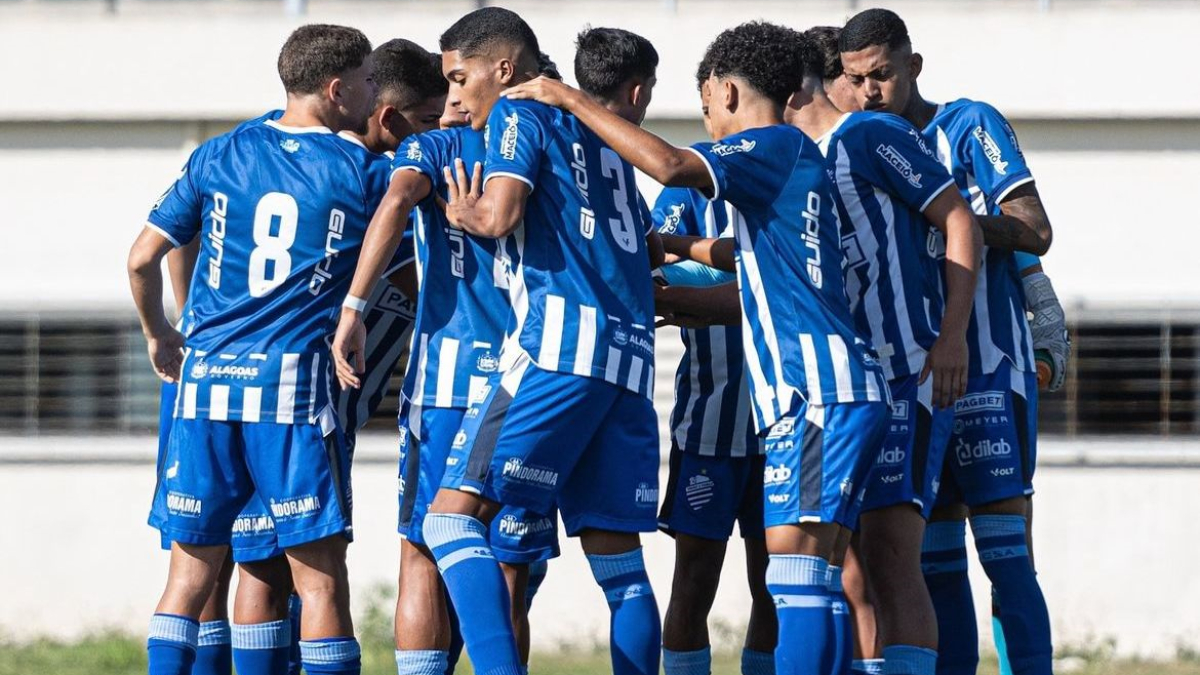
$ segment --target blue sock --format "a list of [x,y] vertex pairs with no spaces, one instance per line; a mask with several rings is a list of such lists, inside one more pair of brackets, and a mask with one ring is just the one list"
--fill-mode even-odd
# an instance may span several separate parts
[[459,614],[460,627],[475,671],[479,675],[522,675],[522,668],[512,627],[507,585],[503,574],[487,542],[488,528],[477,519],[463,515],[432,513],[427,516],[423,526],[426,541],[436,559],[442,577],[455,606],[469,607],[471,611]]
[[231,636],[229,621],[220,620],[201,623],[198,638],[196,657],[192,670],[193,675],[232,675]]
[[395,658],[398,675],[443,675],[448,669],[447,652],[438,650],[395,650]]
[[842,581],[842,567],[831,565],[827,569],[828,588],[831,602],[831,640],[827,641],[828,653],[826,657],[830,672],[834,675],[842,675],[847,672],[853,659],[853,630],[848,602],[844,592]]
[[232,632],[233,640],[233,660],[237,667],[238,673],[246,673],[256,675],[287,675],[290,667],[292,639],[292,627],[289,619],[256,624],[234,624]]
[[884,659],[857,659],[852,661],[850,671],[853,675],[883,675],[884,669]]
[[1013,675],[1011,666],[1008,662],[1006,640],[1003,631],[1002,624],[998,616],[992,616],[992,622],[994,643],[997,651],[999,675]]
[[604,592],[611,612],[610,627],[610,649],[614,675],[658,675],[661,652],[661,619],[645,567],[641,547],[618,555],[587,555],[594,577]]
[[1007,642],[1007,655],[1014,675],[1049,675],[1052,671],[1052,647],[1048,610],[1030,560],[1026,539],[1026,519],[1018,515],[987,515],[970,518],[980,561],[992,584],[1002,609],[1000,619]]
[[665,675],[711,675],[711,647],[706,647],[702,649],[689,651],[675,651],[663,649],[663,667]]
[[461,657],[464,647],[464,643],[458,616],[448,592],[444,588],[445,596],[445,603],[447,610],[449,620],[450,632],[450,643],[447,656],[447,666],[445,670],[445,675],[453,675],[457,664]]
[[931,649],[906,645],[893,645],[883,648],[883,675],[935,675],[938,652]]
[[774,654],[771,652],[762,652],[743,648],[741,659],[741,671],[742,675],[775,675],[775,667]]
[[978,633],[970,581],[968,575],[968,562],[965,535],[966,521],[938,521],[927,524],[922,547],[922,571],[937,616],[938,632],[938,646],[937,675],[975,675],[979,663]]
[[532,602],[545,578],[548,570],[548,562],[543,560],[534,562],[529,564],[529,577],[526,592],[526,600],[527,610],[532,606]]
[[300,647],[302,603],[301,598],[293,592],[289,597],[288,609],[292,632],[289,658],[288,675],[301,675],[302,666],[301,662]]
[[313,640],[300,640],[300,648],[302,665],[306,675],[359,675],[361,671],[361,652],[359,642],[354,637],[337,637]]
[[190,675],[195,660],[200,628],[199,622],[191,618],[174,615],[157,613],[152,616],[149,628],[147,646],[149,675]]
[[767,586],[775,602],[779,626],[779,634],[775,656],[776,672],[782,675],[824,675],[829,672],[829,664],[825,662],[827,643],[833,638],[830,634],[831,614],[830,598],[827,582],[827,561],[816,556],[771,554],[766,575]]

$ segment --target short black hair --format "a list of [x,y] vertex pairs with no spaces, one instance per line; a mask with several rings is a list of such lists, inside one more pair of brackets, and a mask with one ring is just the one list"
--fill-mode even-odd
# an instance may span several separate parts
[[597,98],[609,99],[616,95],[622,85],[633,79],[647,80],[654,76],[659,62],[659,55],[649,40],[632,32],[615,28],[593,28],[589,26],[577,35],[574,68],[575,77],[584,92]]
[[559,81],[563,79],[556,64],[549,55],[544,52],[540,52],[538,56],[538,74]]
[[373,53],[374,79],[378,87],[380,100],[387,100],[400,109],[408,108],[431,98],[447,95],[449,83],[441,73],[440,58],[411,41],[397,38],[378,46]]
[[844,73],[840,55],[839,40],[842,29],[834,26],[817,26],[804,31],[803,36],[805,40],[806,53],[804,58],[806,70],[806,74],[818,76],[824,81],[829,81],[839,77]]
[[500,7],[489,6],[470,12],[457,21],[440,36],[439,47],[442,52],[459,51],[463,57],[477,56],[496,45],[503,44],[521,47],[532,55],[538,55],[541,51],[535,34],[525,21],[516,13]]
[[713,75],[720,77],[734,76],[743,78],[755,89],[779,105],[785,105],[792,93],[799,89],[803,79],[803,39],[797,31],[772,23],[756,21],[745,23],[722,32],[709,46],[701,63]]
[[371,43],[361,31],[349,27],[325,24],[308,24],[296,29],[288,38],[281,49],[277,63],[278,73],[286,91],[295,94],[310,94],[319,92],[334,78],[361,66],[371,53]]
[[856,52],[873,46],[882,45],[891,50],[912,45],[905,22],[895,13],[887,9],[873,8],[862,11],[850,19],[843,28],[839,40],[839,52]]

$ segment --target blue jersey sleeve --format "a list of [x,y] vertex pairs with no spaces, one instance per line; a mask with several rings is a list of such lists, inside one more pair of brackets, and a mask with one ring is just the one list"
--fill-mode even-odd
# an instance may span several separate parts
[[708,166],[714,186],[712,199],[723,199],[740,208],[766,207],[779,195],[790,176],[796,161],[796,153],[792,151],[802,134],[793,128],[778,125],[753,129],[728,137],[713,145],[697,144],[690,149],[699,155]]
[[484,183],[494,177],[503,176],[517,179],[527,184],[532,190],[535,186],[548,130],[547,111],[551,110],[542,104],[500,98],[489,115],[487,131],[487,152],[484,170]]
[[436,183],[442,177],[442,173],[446,160],[441,157],[442,153],[436,138],[429,134],[420,134],[407,138],[398,150],[391,164],[390,176],[394,177],[399,170],[413,170],[429,178],[431,182]]
[[203,193],[201,182],[206,162],[214,146],[219,142],[223,142],[223,137],[219,137],[203,144],[193,152],[173,185],[161,195],[152,208],[147,220],[149,225],[165,237],[176,247],[182,246],[192,240],[200,230],[202,225]]
[[970,169],[980,190],[994,202],[999,202],[1017,186],[1033,181],[1033,177],[1026,164],[1015,134],[1010,124],[997,110],[986,104],[974,102],[968,118],[971,128],[964,142],[964,162]]
[[1022,272],[1041,263],[1040,257],[1023,251],[1014,251],[1015,260],[1017,265],[1018,271]]
[[[923,141],[915,128],[901,118],[893,115],[880,114],[855,127],[862,135],[860,139],[850,138],[847,151],[861,153],[862,167],[868,173],[866,177],[871,184],[888,186],[890,192],[915,211],[923,212],[939,194],[955,186],[954,179]],[[851,167],[859,164],[852,160]]]
[[659,233],[698,236],[701,231],[698,225],[696,209],[691,194],[691,188],[673,187],[667,187],[661,191],[656,201],[651,217]]

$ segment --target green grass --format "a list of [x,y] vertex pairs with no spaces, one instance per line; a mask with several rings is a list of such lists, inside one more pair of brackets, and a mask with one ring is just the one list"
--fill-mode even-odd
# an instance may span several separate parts
[[[18,642],[0,638],[0,675],[140,675],[145,673],[145,652],[142,639],[109,631],[71,642],[42,639]],[[1108,649],[1089,647],[1063,650],[1071,661],[1059,663],[1055,671],[1063,674],[1090,675],[1200,675],[1200,659],[1193,650],[1181,650],[1177,661],[1166,663],[1112,658]],[[598,649],[590,647],[534,654],[530,673],[534,675],[601,675],[611,672],[607,655]],[[395,671],[389,639],[381,640],[364,632],[364,675],[393,675]],[[739,672],[737,652],[722,651],[715,654],[714,671],[717,675],[735,675]],[[996,675],[995,661],[984,661],[978,675]],[[468,675],[471,669],[465,664],[458,672]],[[371,624],[370,620],[363,622],[368,628]]]

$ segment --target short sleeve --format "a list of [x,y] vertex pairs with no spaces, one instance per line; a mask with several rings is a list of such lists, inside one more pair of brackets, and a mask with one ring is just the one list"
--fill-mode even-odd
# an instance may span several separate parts
[[700,233],[695,226],[696,215],[690,188],[669,187],[663,189],[656,200],[654,208],[651,213],[651,218],[659,233],[665,234],[696,235]]
[[884,185],[907,206],[922,213],[939,194],[955,185],[953,178],[923,141],[915,128],[900,118],[892,115],[877,115],[859,127],[867,135],[863,141],[849,144],[866,154],[864,158],[871,167],[869,182]]
[[439,153],[432,138],[422,133],[405,140],[397,151],[390,168],[389,177],[393,179],[397,172],[403,170],[410,170],[417,171],[436,183],[442,176],[442,167],[439,160]]
[[1034,266],[1041,264],[1041,260],[1038,256],[1022,251],[1014,251],[1014,255],[1018,271],[1022,272]]
[[707,165],[714,185],[712,199],[723,199],[740,209],[746,210],[765,207],[775,200],[793,173],[803,135],[795,128],[779,125],[755,129],[728,137],[709,147],[699,143],[691,148]]
[[970,128],[964,140],[964,160],[969,164],[979,189],[994,202],[999,202],[1018,186],[1033,181],[1033,177],[1026,164],[1015,134],[1010,124],[997,110],[986,104],[976,102],[972,104],[972,109],[968,117]]
[[214,140],[204,143],[192,153],[175,182],[161,195],[152,208],[148,217],[148,225],[165,237],[177,248],[191,241],[201,229],[204,196],[201,184],[205,162],[210,155]]
[[484,183],[494,177],[503,176],[518,179],[534,189],[543,155],[544,142],[548,134],[544,117],[544,104],[517,101],[501,98],[493,108],[489,116],[487,128],[487,150],[484,171]]

